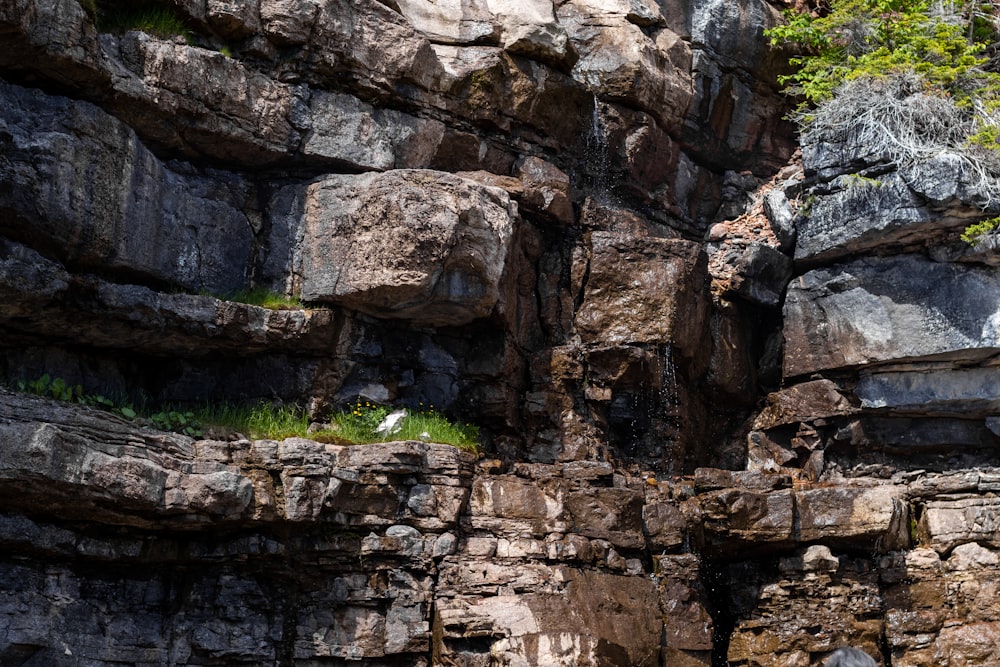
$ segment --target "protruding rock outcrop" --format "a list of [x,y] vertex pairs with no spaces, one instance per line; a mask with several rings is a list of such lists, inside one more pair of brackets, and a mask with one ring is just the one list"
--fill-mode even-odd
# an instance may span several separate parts
[[502,280],[508,273],[508,258],[518,219],[517,209],[506,192],[444,173],[422,170],[395,170],[382,174],[330,176],[294,192],[279,191],[277,205],[271,207],[271,223],[279,238],[293,239],[285,274],[292,292],[309,302],[336,304],[378,317],[408,319],[420,325],[437,326],[461,325],[490,315],[501,299]]

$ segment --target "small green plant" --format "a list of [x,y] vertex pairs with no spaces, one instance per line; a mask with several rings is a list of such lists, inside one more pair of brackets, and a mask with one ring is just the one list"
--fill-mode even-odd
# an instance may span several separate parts
[[847,189],[854,189],[867,187],[878,188],[883,187],[884,183],[878,179],[868,177],[858,173],[846,175]]
[[228,58],[233,58],[233,52],[231,47],[227,45],[224,45],[219,48],[219,53]]
[[153,414],[149,416],[150,421],[158,428],[162,430],[177,432],[194,438],[201,437],[203,434],[200,421],[196,419],[194,412],[190,411],[182,412],[178,410],[164,410]]
[[136,411],[129,405],[122,403],[118,403],[102,395],[85,393],[80,384],[71,385],[59,377],[53,378],[47,373],[34,380],[19,380],[13,386],[20,392],[51,398],[56,400],[95,407],[118,414],[128,419],[134,419],[137,415]]
[[989,218],[968,226],[961,235],[962,240],[971,245],[975,245],[980,241],[988,234],[1000,227],[1000,216]]

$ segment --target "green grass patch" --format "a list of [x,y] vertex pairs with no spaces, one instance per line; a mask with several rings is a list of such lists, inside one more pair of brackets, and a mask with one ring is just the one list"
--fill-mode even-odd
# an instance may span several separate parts
[[278,405],[262,402],[255,405],[246,405],[223,403],[208,405],[193,412],[205,429],[217,429],[232,433],[239,433],[251,439],[270,439],[279,440],[290,437],[306,437],[310,421],[304,411],[293,405]]
[[310,433],[310,419],[304,410],[294,405],[279,405],[263,402],[253,405],[214,404],[194,411],[193,416],[199,427],[207,431],[220,430],[230,433],[239,433],[251,439],[268,439],[279,440],[291,437],[301,437],[338,444],[360,444],[404,440],[417,440],[451,445],[467,451],[479,452],[479,431],[476,426],[452,421],[432,408],[408,411],[406,418],[400,422],[399,429],[389,433],[380,433],[377,429],[384,419],[392,412],[392,408],[359,400],[330,417],[329,424]]
[[274,310],[288,310],[303,309],[303,304],[299,299],[276,293],[265,288],[253,288],[255,289],[242,290],[220,298],[224,300],[258,306]]
[[138,30],[163,39],[169,39],[179,36],[190,42],[192,38],[192,33],[184,21],[172,7],[154,2],[140,3],[130,3],[110,2],[98,0],[94,5],[96,12],[98,31],[120,34],[132,30]]
[[139,407],[125,400],[114,400],[101,395],[85,393],[80,385],[70,385],[64,380],[46,374],[34,380],[20,380],[10,386],[17,391],[102,409],[130,420],[142,421],[162,430],[175,432],[195,438],[202,438],[207,433],[214,437],[238,434],[248,438],[280,440],[291,437],[302,437],[324,442],[347,445],[406,440],[415,440],[451,445],[467,451],[479,452],[479,430],[475,426],[450,420],[430,407],[407,411],[405,416],[391,432],[379,432],[378,427],[393,410],[389,407],[359,400],[333,415],[325,426],[310,431],[311,422],[307,413],[297,405],[260,402],[255,405],[220,403],[209,404],[195,409],[167,404],[151,408],[144,399]]
[[332,431],[345,440],[359,444],[397,440],[418,440],[451,445],[468,451],[479,452],[479,430],[475,426],[460,422],[454,422],[434,410],[433,406],[415,411],[407,411],[407,415],[398,423],[398,429],[390,433],[379,433],[377,428],[392,410],[387,407],[360,400],[332,416],[331,423],[337,427]]
[[479,428],[472,425],[460,422],[452,422],[445,417],[435,413],[417,412],[411,414],[403,421],[401,431],[393,437],[408,440],[425,440],[438,443],[452,445],[458,448],[474,452],[479,452]]

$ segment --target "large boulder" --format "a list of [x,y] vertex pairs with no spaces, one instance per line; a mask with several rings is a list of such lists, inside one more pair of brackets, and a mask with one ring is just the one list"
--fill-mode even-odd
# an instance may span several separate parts
[[500,300],[501,287],[518,211],[505,191],[442,172],[423,170],[396,170],[380,174],[332,175],[304,187],[292,186],[276,196],[273,213],[278,229],[274,237],[277,246],[293,240],[292,247],[284,249],[291,263],[293,287],[305,301],[337,304],[378,317],[410,320],[420,325],[443,326],[463,324],[489,316]]

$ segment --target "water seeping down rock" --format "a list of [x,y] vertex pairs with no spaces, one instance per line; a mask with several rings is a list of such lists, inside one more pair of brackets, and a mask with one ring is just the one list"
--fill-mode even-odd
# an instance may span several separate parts
[[[759,0],[699,2],[267,0],[163,0],[191,31],[187,40],[107,27],[125,4],[110,0],[12,0],[0,8],[0,375],[0,665],[56,665],[592,665],[810,667],[844,644],[858,646],[886,667],[1000,665],[1000,503],[1000,303],[996,252],[957,241],[961,227],[989,212],[949,155],[902,170],[835,136],[807,136],[800,149],[775,82],[784,64],[761,37],[781,8]],[[416,440],[362,446],[180,435],[98,409],[15,392],[16,382],[46,373],[93,392],[179,405],[268,400],[305,405],[317,421],[358,397],[401,408],[427,404],[482,427],[483,455]],[[253,287],[297,297],[304,307],[273,311],[225,299]]]

